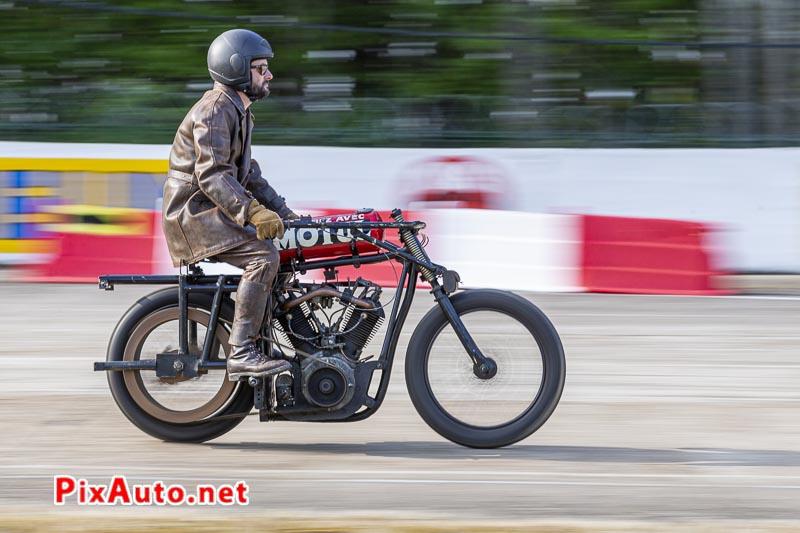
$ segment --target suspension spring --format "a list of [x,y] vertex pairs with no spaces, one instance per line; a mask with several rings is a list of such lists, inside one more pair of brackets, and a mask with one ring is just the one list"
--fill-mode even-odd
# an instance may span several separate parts
[[[411,254],[418,259],[430,263],[430,259],[421,246],[413,231],[408,229],[400,229],[399,232],[402,242],[406,245]],[[434,272],[425,267],[419,267],[420,272],[425,280],[429,282],[433,282],[435,278]],[[392,211],[391,215],[396,222],[406,222],[400,209],[396,209]]]

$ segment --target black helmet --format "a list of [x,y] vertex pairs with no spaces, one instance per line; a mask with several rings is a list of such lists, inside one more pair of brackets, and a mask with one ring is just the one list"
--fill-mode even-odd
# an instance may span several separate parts
[[234,29],[225,32],[218,36],[209,47],[207,58],[208,71],[214,80],[242,91],[248,92],[251,80],[250,73],[250,64],[253,59],[272,58],[273,54],[272,48],[267,40],[254,32],[243,29]]

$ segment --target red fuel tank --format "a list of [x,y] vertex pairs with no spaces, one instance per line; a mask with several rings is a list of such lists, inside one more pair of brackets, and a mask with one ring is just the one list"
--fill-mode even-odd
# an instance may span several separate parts
[[[275,239],[274,242],[280,253],[280,259],[282,263],[301,256],[306,260],[351,255],[353,245],[359,254],[377,251],[377,247],[362,240],[354,240],[349,230],[343,229],[338,230],[324,229],[293,229],[287,229],[282,239]],[[334,214],[312,218],[313,221],[339,222],[360,221],[381,221],[382,219],[377,211],[370,209],[365,209],[352,213]],[[372,229],[368,234],[377,239],[383,239],[384,229]]]

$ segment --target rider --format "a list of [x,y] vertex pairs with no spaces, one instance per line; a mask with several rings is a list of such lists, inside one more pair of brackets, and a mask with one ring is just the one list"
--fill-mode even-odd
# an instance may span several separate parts
[[174,266],[190,264],[212,257],[244,270],[236,292],[236,305],[229,342],[232,348],[227,360],[228,379],[235,380],[243,376],[276,374],[290,368],[289,362],[261,352],[257,344],[271,290],[279,265],[279,255],[271,239],[283,236],[284,227],[281,219],[298,218],[262,176],[259,165],[251,157],[251,135],[254,118],[249,108],[251,103],[269,95],[269,82],[273,77],[267,65],[274,53],[267,40],[250,30],[234,29],[222,33],[210,45],[207,57],[208,70],[215,83],[187,113],[175,136],[170,155],[168,176],[164,186],[163,213],[163,228]]

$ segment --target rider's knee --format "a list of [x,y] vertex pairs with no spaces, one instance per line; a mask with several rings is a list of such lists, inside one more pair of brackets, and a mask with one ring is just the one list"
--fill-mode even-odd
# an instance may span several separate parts
[[279,266],[279,254],[273,245],[262,249],[250,260],[244,269],[244,276],[248,279],[262,283],[271,283],[276,276]]

